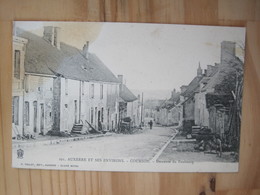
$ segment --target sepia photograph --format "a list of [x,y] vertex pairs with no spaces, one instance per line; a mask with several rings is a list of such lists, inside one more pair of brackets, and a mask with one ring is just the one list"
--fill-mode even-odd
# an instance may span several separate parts
[[236,27],[162,24],[134,23],[76,22],[14,21],[13,26],[12,103],[12,151],[12,164],[13,168],[102,171],[161,172],[239,172],[239,158],[244,66],[245,44],[245,28]]

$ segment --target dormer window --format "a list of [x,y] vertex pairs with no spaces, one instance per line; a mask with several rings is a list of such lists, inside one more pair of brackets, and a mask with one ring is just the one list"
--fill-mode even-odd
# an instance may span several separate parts
[[20,79],[20,63],[21,51],[19,50],[15,50],[14,57],[14,77],[18,79]]

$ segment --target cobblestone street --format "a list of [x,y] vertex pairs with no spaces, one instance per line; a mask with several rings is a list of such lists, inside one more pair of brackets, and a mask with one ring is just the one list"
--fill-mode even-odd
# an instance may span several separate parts
[[[81,141],[77,141],[55,145],[51,145],[30,147],[24,149],[24,157],[29,161],[34,159],[38,159],[39,161],[46,162],[46,159],[53,160],[59,158],[81,157],[112,158],[124,158],[143,159],[150,160],[156,155],[169,139],[176,134],[175,130],[171,128],[157,127],[153,127],[153,129],[151,130],[147,128],[141,130],[136,134],[113,134],[112,136],[89,139]],[[16,149],[13,149],[13,158],[17,158]]]

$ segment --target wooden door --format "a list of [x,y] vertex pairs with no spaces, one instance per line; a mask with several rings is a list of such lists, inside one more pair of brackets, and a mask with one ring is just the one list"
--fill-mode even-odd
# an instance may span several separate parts
[[40,104],[40,111],[41,109],[40,113],[41,111],[40,118],[40,130],[41,134],[44,134],[44,116],[45,118],[44,111],[44,104]]
[[78,121],[77,117],[78,113],[77,100],[74,100],[74,122],[75,124],[79,122]]
[[37,130],[37,101],[34,101],[33,104],[33,130],[36,134]]

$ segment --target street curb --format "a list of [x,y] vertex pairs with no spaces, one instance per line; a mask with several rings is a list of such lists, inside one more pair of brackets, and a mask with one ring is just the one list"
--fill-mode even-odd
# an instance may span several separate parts
[[156,161],[165,149],[169,144],[171,142],[174,140],[178,133],[178,132],[175,128],[176,134],[171,137],[163,146],[163,147],[160,148],[160,149],[150,161],[151,162],[156,162]]
[[96,138],[103,137],[112,136],[112,134],[102,134],[100,135],[95,135],[87,136],[77,137],[69,138],[59,139],[51,140],[37,141],[29,143],[28,142],[12,143],[12,147],[13,149],[18,148],[23,148],[39,146],[44,145],[56,145],[64,143],[72,142],[77,141],[81,141],[83,140]]

